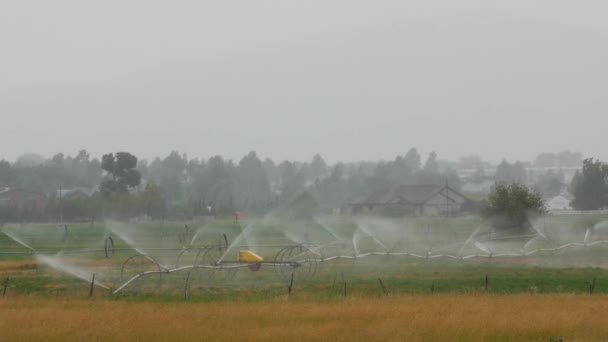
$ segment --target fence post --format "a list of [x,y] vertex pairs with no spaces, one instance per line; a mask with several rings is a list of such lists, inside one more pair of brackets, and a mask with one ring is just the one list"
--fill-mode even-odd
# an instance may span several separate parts
[[188,272],[185,283],[184,288],[184,296],[183,300],[186,301],[188,300],[189,290],[189,283],[191,275],[192,272]]
[[3,297],[6,296],[8,286],[10,278],[8,277],[6,278],[5,279],[3,289],[3,293],[2,295]]
[[387,289],[386,288],[381,278],[378,278],[378,280],[384,294],[384,295],[388,295]]
[[288,289],[288,295],[290,298],[292,291],[292,289],[294,281],[294,274],[292,271],[291,275],[290,284],[289,282]]
[[489,288],[489,276],[487,273],[485,276],[485,291],[487,292]]
[[90,286],[89,295],[89,297],[92,297],[94,291],[95,279],[95,274],[93,274]]

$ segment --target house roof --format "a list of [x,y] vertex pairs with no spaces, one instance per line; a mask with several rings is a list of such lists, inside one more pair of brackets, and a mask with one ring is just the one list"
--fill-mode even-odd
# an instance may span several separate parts
[[388,189],[377,191],[367,198],[364,202],[366,204],[384,204],[405,202],[412,204],[422,204],[447,187],[447,188],[463,197],[466,196],[461,195],[453,189],[449,187],[432,184],[424,184],[420,185],[400,185],[394,186]]
[[45,194],[37,192],[32,191],[28,191],[20,188],[5,188],[1,190],[0,191],[0,196],[10,196],[11,194],[18,193],[20,192],[25,194],[46,197]]
[[65,189],[57,190],[56,194],[59,195],[64,196],[68,196],[80,193],[86,196],[90,196],[94,193],[94,189],[90,189],[85,187],[74,187],[76,188],[69,189]]

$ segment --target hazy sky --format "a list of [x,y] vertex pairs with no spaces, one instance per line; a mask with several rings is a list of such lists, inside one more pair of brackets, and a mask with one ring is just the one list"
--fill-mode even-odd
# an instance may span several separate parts
[[608,119],[604,97],[606,81],[605,59],[608,46],[608,1],[471,1],[238,0],[230,1],[36,1],[0,1],[0,113],[3,130],[0,136],[0,158],[12,159],[24,152],[36,152],[49,156],[59,151],[72,154],[83,147],[96,155],[121,149],[147,158],[177,149],[202,158],[221,153],[235,159],[252,150],[271,158],[307,160],[318,151],[331,161],[391,158],[414,145],[425,153],[435,149],[440,157],[451,158],[477,153],[490,160],[533,158],[538,152],[571,149],[608,160],[608,155],[601,141]]

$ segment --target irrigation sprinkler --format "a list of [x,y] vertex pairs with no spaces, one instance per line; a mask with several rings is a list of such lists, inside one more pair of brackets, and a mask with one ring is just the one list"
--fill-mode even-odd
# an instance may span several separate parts
[[[493,253],[481,254],[477,253],[465,255],[453,254],[419,254],[407,252],[371,252],[358,254],[344,255],[335,255],[321,258],[319,254],[314,252],[314,248],[310,250],[316,257],[308,259],[301,258],[303,261],[307,261],[320,263],[337,259],[346,259],[351,260],[380,255],[387,256],[393,256],[408,257],[422,259],[435,259],[442,258],[447,259],[464,260],[476,258],[479,259],[488,259],[525,257],[544,252],[554,252],[573,247],[581,247],[586,248],[598,245],[608,244],[608,240],[599,240],[587,244],[581,243],[568,243],[550,248],[540,248],[528,251],[524,251],[509,253]],[[31,250],[27,251],[0,251],[0,255],[48,255],[57,254],[56,250]],[[92,254],[100,252],[105,252],[105,248],[102,249],[96,248],[90,249],[68,250],[62,250],[62,254]],[[184,247],[147,247],[146,251],[174,251],[178,254],[184,251]],[[114,248],[108,247],[108,254],[112,256],[112,252],[123,251],[137,251],[136,247]],[[300,245],[259,245],[262,247],[268,247],[299,248]],[[239,247],[248,247],[246,246],[236,246]]]
[[[470,236],[461,248],[461,243],[446,243],[442,246],[437,244],[425,250],[416,251],[410,248],[409,241],[405,251],[398,249],[396,244],[389,248],[378,249],[382,244],[373,241],[373,234],[362,232],[356,233],[368,240],[353,239],[353,244],[348,240],[338,240],[322,245],[316,245],[308,241],[304,243],[250,244],[237,239],[230,245],[226,234],[218,235],[210,245],[193,246],[195,238],[185,239],[195,231],[186,225],[181,240],[191,242],[184,246],[166,247],[147,245],[144,252],[130,241],[125,241],[130,247],[116,249],[113,237],[109,236],[103,240],[103,249],[63,250],[61,254],[82,255],[104,252],[106,259],[116,255],[121,251],[133,251],[137,253],[126,258],[118,269],[111,273],[122,285],[114,284],[116,289],[111,294],[116,294],[136,284],[146,284],[138,281],[144,278],[158,281],[158,288],[165,285],[165,275],[174,274],[172,281],[177,280],[179,291],[183,291],[185,301],[198,284],[221,284],[232,279],[241,270],[255,272],[268,268],[275,270],[281,280],[288,284],[288,295],[292,294],[294,278],[304,282],[311,280],[318,274],[322,266],[341,261],[351,261],[356,264],[367,258],[375,258],[378,263],[387,262],[389,258],[418,259],[429,263],[432,259],[461,261],[472,260],[505,260],[561,251],[583,249],[608,244],[608,240],[592,241],[593,234],[588,230],[583,241],[570,242],[559,245],[546,243],[535,249],[528,250],[532,240],[541,241],[540,235],[496,236],[489,240],[475,240],[477,230]],[[4,234],[28,250],[0,251],[0,254],[29,254],[39,256],[58,254],[56,250],[34,250],[30,245],[34,245],[33,241],[10,231],[3,230]],[[515,249],[501,249],[499,247],[512,244],[509,240],[521,241],[525,248]],[[337,273],[332,283],[342,285],[342,292],[346,297],[348,285],[342,273],[342,282],[337,282]],[[382,278],[378,278],[378,283],[384,295],[390,294]],[[595,277],[589,285],[589,293],[593,295],[596,285]],[[485,274],[484,290],[489,292],[489,275]],[[81,276],[85,281],[89,279],[91,272],[85,272],[86,276]],[[465,254],[470,248],[477,248],[477,252]],[[7,292],[8,278],[3,289],[3,295]],[[434,293],[435,287],[434,281],[431,285],[431,293]],[[92,279],[92,286],[102,284]],[[503,241],[506,243],[493,245],[494,241]],[[107,279],[108,274],[103,273],[103,279]],[[259,255],[253,251],[261,251]],[[371,245],[373,249],[366,249]]]

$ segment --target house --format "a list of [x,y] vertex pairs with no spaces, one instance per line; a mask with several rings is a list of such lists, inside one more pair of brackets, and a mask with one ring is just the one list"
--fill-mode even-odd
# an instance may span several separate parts
[[25,213],[38,214],[44,213],[48,204],[48,199],[44,194],[25,190],[17,188],[7,188],[0,191],[0,209],[9,210],[16,213],[21,214]]
[[546,201],[546,205],[547,209],[551,212],[560,211],[572,210],[572,208],[570,204],[572,200],[572,196],[566,193],[562,193],[562,194],[553,197],[553,198],[549,199]]
[[62,189],[57,191],[56,193],[56,197],[68,200],[75,200],[84,199],[90,197],[94,193],[94,189],[90,189],[83,187],[75,187],[77,188],[67,189]]
[[461,190],[466,193],[480,193],[487,194],[491,193],[494,188],[495,184],[494,179],[488,179],[479,182],[475,182],[471,181],[467,182],[462,185]]
[[365,200],[361,202],[353,204],[352,209],[353,214],[362,213],[369,213],[394,216],[399,215],[436,216],[447,216],[460,214],[473,202],[457,191],[446,185],[443,186],[431,184],[425,184],[423,185],[399,185],[386,189],[375,192]]

